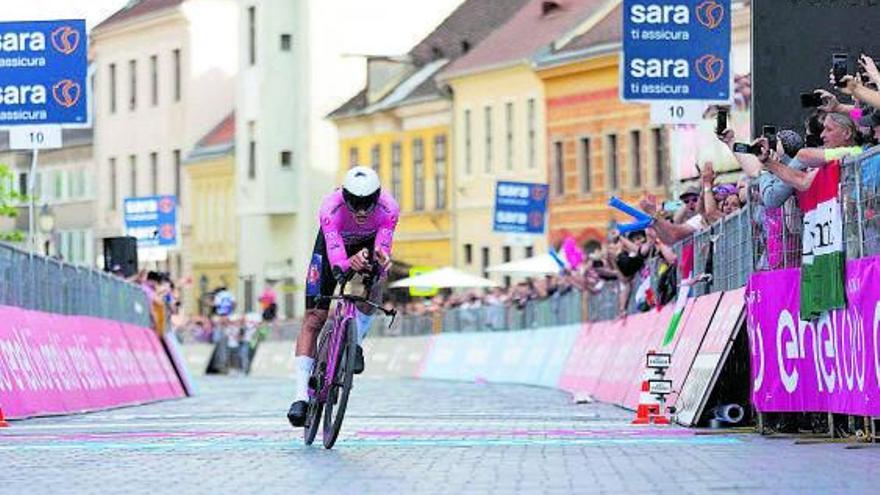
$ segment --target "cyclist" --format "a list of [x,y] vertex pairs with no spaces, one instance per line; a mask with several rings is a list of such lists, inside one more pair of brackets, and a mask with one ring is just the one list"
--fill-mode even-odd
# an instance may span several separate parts
[[[330,300],[317,300],[321,296],[332,296],[337,284],[345,280],[350,272],[370,272],[376,262],[380,270],[380,278],[386,276],[391,264],[390,259],[393,235],[399,216],[399,206],[393,197],[381,190],[379,177],[371,168],[356,166],[348,171],[341,187],[323,199],[319,214],[320,225],[307,274],[306,311],[296,345],[295,367],[297,375],[296,397],[288,412],[289,422],[296,427],[303,426],[308,408],[308,382],[313,368],[317,338],[328,316]],[[359,307],[356,322],[358,338],[355,373],[361,373],[365,367],[361,344],[372,321],[373,308],[364,305]],[[380,293],[379,283],[374,283],[369,298],[376,302]]]

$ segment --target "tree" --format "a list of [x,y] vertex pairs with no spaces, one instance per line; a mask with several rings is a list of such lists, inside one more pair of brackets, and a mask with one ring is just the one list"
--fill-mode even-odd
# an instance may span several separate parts
[[[27,197],[19,193],[15,188],[14,175],[7,165],[0,164],[0,218],[16,218],[19,212],[18,205],[26,201]],[[10,231],[0,231],[0,241],[15,242],[23,241],[25,237],[23,233],[16,230]]]

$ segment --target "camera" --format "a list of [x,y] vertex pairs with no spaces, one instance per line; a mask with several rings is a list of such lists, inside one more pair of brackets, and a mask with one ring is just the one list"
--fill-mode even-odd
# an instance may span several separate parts
[[734,143],[733,148],[733,152],[737,153],[741,153],[752,154],[758,157],[761,153],[761,148],[758,144],[751,145],[744,143]]
[[764,125],[762,129],[762,134],[768,141],[768,145],[770,150],[776,150],[777,142],[777,130],[776,126]]
[[818,93],[813,92],[811,93],[803,93],[800,95],[801,105],[804,108],[816,108],[822,105],[822,96]]
[[728,114],[727,110],[722,108],[718,108],[716,116],[716,126],[715,131],[717,135],[722,135],[726,130],[728,126],[727,118]]
[[845,53],[834,53],[832,56],[832,73],[834,78],[835,86],[840,87],[846,86],[842,81],[843,77],[847,75],[848,71],[848,55]]

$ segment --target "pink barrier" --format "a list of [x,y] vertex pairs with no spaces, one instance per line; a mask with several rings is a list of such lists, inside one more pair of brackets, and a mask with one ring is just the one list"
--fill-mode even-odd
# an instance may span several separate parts
[[148,329],[90,317],[59,315],[0,306],[0,403],[6,416],[12,418],[81,412],[184,396],[180,383],[155,334]]
[[800,283],[798,269],[759,273],[751,276],[747,290],[748,328],[752,363],[752,400],[760,412],[830,412],[857,415],[880,416],[880,304],[880,257],[849,261],[846,268],[847,309],[829,312],[817,321],[807,322],[799,320]]
[[586,324],[575,343],[558,382],[558,387],[575,395],[588,394],[601,401],[632,407],[637,399],[647,351],[658,346],[671,315],[671,306],[658,313],[654,312],[632,315],[623,320]]

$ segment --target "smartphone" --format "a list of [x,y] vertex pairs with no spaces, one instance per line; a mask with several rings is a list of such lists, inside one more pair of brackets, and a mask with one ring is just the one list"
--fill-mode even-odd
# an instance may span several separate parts
[[759,145],[751,145],[744,143],[734,143],[733,148],[733,152],[738,153],[742,153],[751,154],[759,156],[761,152],[761,149]]
[[717,135],[721,135],[727,130],[728,126],[727,118],[728,114],[727,110],[719,108],[716,115],[716,127],[715,131]]
[[848,74],[848,55],[845,53],[834,53],[832,56],[832,68],[835,86],[839,87],[843,87],[842,78]]
[[814,92],[812,93],[803,93],[800,95],[801,105],[804,108],[816,108],[822,105],[822,98],[820,94]]
[[777,130],[776,126],[764,125],[762,128],[762,135],[768,140],[769,150],[776,150],[777,142]]

